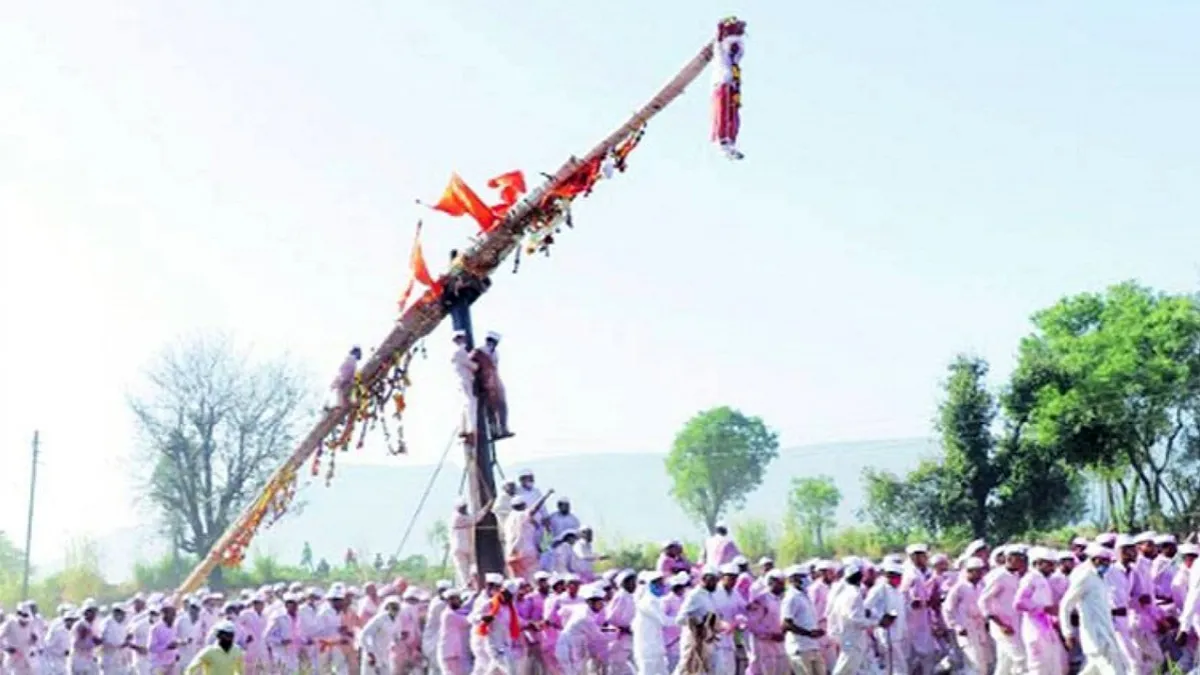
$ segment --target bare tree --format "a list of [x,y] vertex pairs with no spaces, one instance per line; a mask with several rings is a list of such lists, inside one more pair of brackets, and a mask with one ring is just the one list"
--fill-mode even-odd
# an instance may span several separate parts
[[200,556],[206,554],[249,501],[254,498],[275,468],[292,450],[298,429],[310,412],[309,393],[313,391],[299,369],[287,361],[253,361],[223,338],[201,338],[184,341],[165,350],[146,372],[146,391],[130,399],[145,453],[144,497],[158,515],[163,529],[178,550]]

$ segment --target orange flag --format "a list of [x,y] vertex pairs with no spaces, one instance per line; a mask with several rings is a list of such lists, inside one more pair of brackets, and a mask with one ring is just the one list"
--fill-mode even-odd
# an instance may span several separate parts
[[496,225],[497,216],[460,177],[456,172],[451,178],[439,201],[432,208],[456,217],[467,215],[471,216],[479,225],[482,231],[486,232]]
[[501,203],[492,209],[504,213],[515,204],[526,191],[526,186],[523,174],[520,170],[508,172],[491,179],[487,183],[488,187],[499,191]]
[[424,257],[420,241],[420,235],[423,223],[419,220],[410,257],[410,277],[407,285],[399,301],[399,309],[402,313],[407,305],[407,303],[417,281],[429,288],[436,290],[440,289],[440,284],[434,281],[430,273]]

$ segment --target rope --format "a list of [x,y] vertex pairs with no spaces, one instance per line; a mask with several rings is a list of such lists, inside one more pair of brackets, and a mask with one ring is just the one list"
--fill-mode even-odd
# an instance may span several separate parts
[[415,525],[416,520],[420,514],[430,494],[438,476],[448,456],[450,451],[459,435],[459,429],[456,427],[452,433],[439,461],[432,474],[424,492],[421,497],[401,540],[396,551],[395,556],[398,561],[400,554]]

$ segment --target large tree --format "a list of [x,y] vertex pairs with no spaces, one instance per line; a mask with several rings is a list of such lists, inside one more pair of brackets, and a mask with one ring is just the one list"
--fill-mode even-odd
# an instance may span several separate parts
[[157,514],[164,531],[181,551],[204,556],[293,447],[299,426],[309,412],[308,393],[312,391],[298,369],[287,361],[255,361],[234,349],[228,340],[220,338],[199,338],[182,342],[162,352],[146,373],[146,387],[129,400],[142,441],[145,462],[144,495]]
[[1046,453],[1087,468],[1105,486],[1111,518],[1124,528],[1193,526],[1200,503],[1200,464],[1198,414],[1200,410],[1200,304],[1195,296],[1162,293],[1129,281],[1099,293],[1087,293],[1066,298],[1033,316],[1035,331],[1021,342],[1012,398],[1008,403],[1014,415],[1025,419],[1025,441]]
[[[1024,434],[1027,423],[1021,415],[1006,416],[998,429],[994,429],[999,407],[986,385],[987,365],[982,359],[960,355],[951,363],[935,425],[941,436],[941,456],[922,461],[917,468],[904,477],[867,468],[863,476],[867,501],[862,513],[884,534],[899,539],[918,529],[933,535],[955,534],[1003,539],[1035,529],[1065,524],[1078,513],[1079,494],[1077,474],[1064,459],[1030,442]],[[1006,403],[1025,391],[1013,383],[1005,392]]]
[[817,477],[796,477],[792,479],[788,500],[788,513],[790,518],[811,537],[818,549],[824,549],[824,533],[835,525],[834,515],[843,497],[831,477],[822,475]]
[[743,506],[746,497],[761,484],[766,468],[778,456],[778,437],[760,418],[747,416],[739,411],[726,406],[702,412],[690,419],[675,438],[673,446],[666,459],[666,468],[673,481],[672,495],[687,514],[701,523],[711,532],[727,509]]

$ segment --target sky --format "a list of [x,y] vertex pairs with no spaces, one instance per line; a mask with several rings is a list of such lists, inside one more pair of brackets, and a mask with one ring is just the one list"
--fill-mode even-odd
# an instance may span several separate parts
[[[186,336],[221,333],[263,359],[285,355],[311,374],[318,395],[350,345],[374,346],[393,324],[415,222],[424,218],[426,257],[436,265],[472,235],[472,225],[423,210],[414,200],[436,198],[453,170],[477,185],[503,171],[550,172],[609,133],[696,53],[731,9],[748,21],[741,163],[727,162],[708,141],[708,76],[652,122],[627,171],[583,202],[549,258],[527,258],[516,276],[503,267],[475,311],[475,325],[503,333],[503,364],[516,438],[502,445],[500,461],[581,452],[663,452],[688,416],[724,403],[761,416],[780,432],[782,445],[928,435],[946,365],[958,351],[984,356],[1001,382],[1031,313],[1061,297],[1131,278],[1174,292],[1196,289],[1200,166],[1197,4],[1184,2],[1059,4],[1024,2],[833,3],[688,0],[520,3],[271,0],[236,2],[15,0],[0,23],[0,528],[23,537],[31,434],[42,432],[33,557],[55,556],[72,537],[95,537],[149,518],[135,490],[143,471],[127,401],[157,353]],[[347,461],[429,464],[441,455],[458,417],[444,326],[414,370],[406,433],[412,454],[394,459],[373,443]]]

